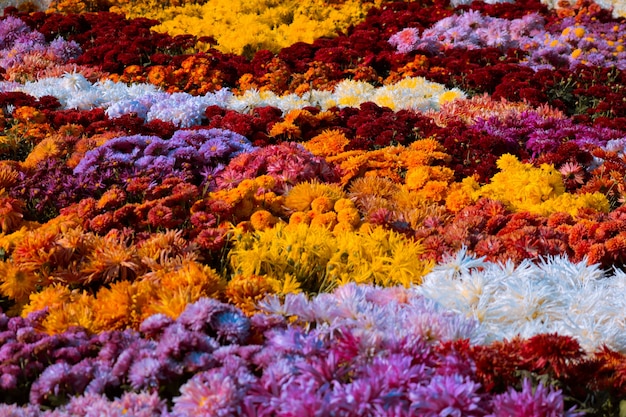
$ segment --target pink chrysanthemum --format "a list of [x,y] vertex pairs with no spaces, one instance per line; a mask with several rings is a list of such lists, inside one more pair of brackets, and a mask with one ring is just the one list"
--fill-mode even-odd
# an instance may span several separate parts
[[235,416],[240,394],[235,381],[232,377],[224,375],[221,372],[209,371],[198,374],[192,378],[180,388],[181,395],[174,399],[173,416],[218,416],[222,417],[227,416]]
[[392,46],[395,46],[400,53],[406,53],[410,52],[415,49],[415,45],[420,39],[419,35],[419,31],[415,28],[406,28],[401,31],[397,33],[390,37],[389,42]]

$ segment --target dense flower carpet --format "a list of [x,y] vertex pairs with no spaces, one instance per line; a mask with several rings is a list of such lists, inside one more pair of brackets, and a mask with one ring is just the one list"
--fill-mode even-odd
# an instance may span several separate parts
[[62,0],[29,2],[9,0],[0,21],[0,417],[367,416],[626,416],[626,19],[626,5],[617,1],[510,2],[343,0],[205,0]]

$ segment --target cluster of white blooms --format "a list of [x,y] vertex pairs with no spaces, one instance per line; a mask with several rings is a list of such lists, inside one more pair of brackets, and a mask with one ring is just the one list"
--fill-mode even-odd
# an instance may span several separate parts
[[313,90],[301,96],[294,94],[280,96],[270,91],[247,90],[241,95],[235,95],[227,89],[199,96],[193,96],[184,92],[170,94],[161,91],[151,84],[137,84],[129,85],[108,80],[92,83],[79,73],[67,73],[58,78],[46,78],[24,84],[0,82],[0,91],[20,91],[38,98],[47,95],[56,97],[64,108],[71,108],[85,110],[98,107],[105,108],[108,116],[114,118],[127,114],[134,113],[148,121],[158,119],[171,122],[180,127],[190,127],[201,123],[207,106],[214,105],[240,112],[247,112],[262,106],[274,106],[286,113],[292,110],[312,106],[325,110],[334,107],[356,107],[366,102],[371,102],[397,110],[407,109],[420,111],[437,110],[441,104],[459,98],[466,98],[465,94],[459,89],[448,89],[443,85],[428,81],[423,78],[406,78],[394,84],[377,87],[365,82],[344,80],[337,84],[333,91]]
[[150,84],[139,84],[127,85],[123,83],[118,83],[108,80],[92,83],[81,74],[73,72],[67,73],[60,77],[44,78],[23,84],[11,82],[0,82],[0,92],[19,91],[38,98],[45,96],[52,96],[58,99],[63,108],[87,110],[99,107],[106,108],[121,100],[129,100],[140,99],[148,95],[153,95],[159,91],[157,87]]
[[447,259],[424,277],[423,285],[413,288],[415,292],[438,302],[451,310],[479,320],[489,340],[511,339],[517,335],[526,338],[542,333],[556,333],[575,337],[584,349],[594,351],[604,344],[620,352],[626,352],[626,323],[624,319],[626,308],[626,273],[618,270],[608,275],[595,265],[589,265],[585,262],[572,263],[565,257],[547,258],[536,264],[528,260],[515,267],[512,263],[498,264],[472,257],[462,250],[453,257]]
[[43,11],[47,10],[52,2],[52,0],[0,0],[0,8],[4,9],[8,7],[18,7],[26,5],[32,6],[39,11]]

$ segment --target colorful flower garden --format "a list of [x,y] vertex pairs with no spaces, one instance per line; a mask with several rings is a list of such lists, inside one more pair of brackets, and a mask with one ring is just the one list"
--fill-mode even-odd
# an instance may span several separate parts
[[511,2],[344,0],[203,0],[62,0],[31,2],[10,0],[0,22],[0,417],[368,416],[626,416],[626,18],[623,2]]

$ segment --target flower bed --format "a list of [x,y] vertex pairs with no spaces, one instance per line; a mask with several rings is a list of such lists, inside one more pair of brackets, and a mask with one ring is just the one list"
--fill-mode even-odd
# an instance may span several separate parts
[[0,19],[0,412],[8,416],[537,416],[622,415],[626,399],[626,74],[626,24],[619,5],[581,1],[575,4],[418,1],[225,2],[57,0],[37,3],[13,2]]

